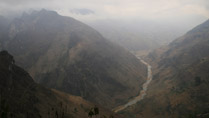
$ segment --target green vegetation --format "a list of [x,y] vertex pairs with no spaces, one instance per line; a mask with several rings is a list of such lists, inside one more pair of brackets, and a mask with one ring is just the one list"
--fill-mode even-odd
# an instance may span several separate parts
[[66,104],[66,106],[62,104],[64,103],[60,102],[58,106],[50,108],[48,111],[47,116],[49,118],[68,118],[70,114],[68,112],[67,108],[68,108]]
[[[0,113],[1,117],[2,118],[10,118],[8,117],[9,115],[9,108],[7,102],[6,104],[6,99],[1,99],[0,97],[0,111],[1,115]],[[0,96],[1,96],[1,95],[0,94]]]
[[201,84],[202,82],[201,77],[197,76],[195,78],[195,86],[197,86]]
[[94,108],[91,108],[88,114],[88,115],[90,118],[95,115],[95,116],[99,115],[99,109],[96,105]]

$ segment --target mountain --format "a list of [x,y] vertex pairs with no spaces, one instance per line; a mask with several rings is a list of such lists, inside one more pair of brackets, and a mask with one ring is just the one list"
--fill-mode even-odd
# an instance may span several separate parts
[[133,18],[133,21],[113,20],[100,20],[88,22],[87,23],[98,31],[106,38],[126,48],[130,51],[138,52],[140,54],[144,55],[144,52],[148,52],[154,49],[161,47],[162,45],[166,45],[178,37],[182,35],[186,32],[188,28],[185,28],[188,26],[179,26],[175,24],[162,22],[160,23],[156,21],[149,21],[140,19],[134,20]]
[[2,41],[2,48],[9,51],[13,55],[16,60],[16,63],[28,71],[35,81],[46,87],[52,88],[75,95],[80,96],[90,101],[104,106],[108,108],[112,108],[126,102],[130,98],[137,95],[142,88],[141,87],[146,78],[146,66],[139,61],[136,57],[121,47],[107,40],[94,29],[70,17],[61,16],[53,11],[42,10],[40,11],[35,11],[30,14],[23,14],[22,17],[14,19],[9,25],[7,37]]
[[[0,108],[1,118],[29,118],[27,117],[33,118],[48,117],[53,118],[57,117],[68,118],[82,118],[87,117],[90,110],[95,107],[95,105],[79,97],[60,92],[61,91],[47,89],[35,83],[28,73],[21,68],[15,65],[15,62],[12,56],[6,51],[0,51],[0,91]],[[105,109],[101,107],[99,107],[100,112],[99,116],[107,116],[107,117],[111,116],[117,117],[112,112]]]
[[209,55],[209,20],[196,27],[187,33],[183,36],[174,41],[167,46],[157,50],[149,54],[147,58],[154,67],[153,80],[149,87],[148,93],[146,98],[139,103],[134,106],[127,109],[124,113],[134,114],[138,117],[143,118],[148,118],[152,117],[159,118],[165,117],[174,118],[204,118],[209,117]]

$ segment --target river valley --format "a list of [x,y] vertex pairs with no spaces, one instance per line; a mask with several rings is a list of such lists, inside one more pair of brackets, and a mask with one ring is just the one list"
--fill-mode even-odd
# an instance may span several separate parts
[[147,66],[147,79],[145,83],[143,84],[142,89],[139,94],[139,95],[130,100],[129,102],[123,105],[117,107],[112,110],[117,113],[117,112],[121,111],[130,106],[135,104],[143,99],[144,99],[145,95],[146,97],[146,92],[149,85],[152,80],[152,72],[151,68],[152,68],[148,63],[143,60],[138,56],[136,56],[141,62]]

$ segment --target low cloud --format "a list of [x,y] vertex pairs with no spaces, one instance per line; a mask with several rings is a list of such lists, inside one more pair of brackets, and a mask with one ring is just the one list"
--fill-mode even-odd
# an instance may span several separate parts
[[199,23],[209,18],[209,4],[208,0],[105,0],[101,1],[95,0],[56,0],[0,0],[0,14],[8,14],[13,12],[17,12],[31,10],[38,10],[43,8],[51,10],[54,10],[63,15],[70,16],[74,17],[80,20],[98,20],[105,19],[124,20],[141,19],[155,21],[164,22],[171,21],[175,22],[181,21],[185,23],[199,22]]
[[81,15],[87,15],[94,14],[94,10],[93,12],[92,10],[83,8],[84,9],[74,9],[70,10],[71,13]]

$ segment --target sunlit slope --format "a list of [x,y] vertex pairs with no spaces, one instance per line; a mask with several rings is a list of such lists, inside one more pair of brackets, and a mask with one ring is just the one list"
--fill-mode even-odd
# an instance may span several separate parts
[[128,109],[126,113],[132,114],[136,114],[137,117],[146,118],[154,117],[157,118],[167,117],[176,118],[176,117],[183,118],[192,118],[201,117],[205,118],[208,117],[209,109],[208,105],[209,103],[209,40],[209,21],[206,22],[196,27],[183,36],[176,40],[166,47],[155,51],[149,54],[147,58],[148,58],[154,67],[154,73],[153,80],[148,90],[148,94],[146,98],[142,101],[133,107]]

